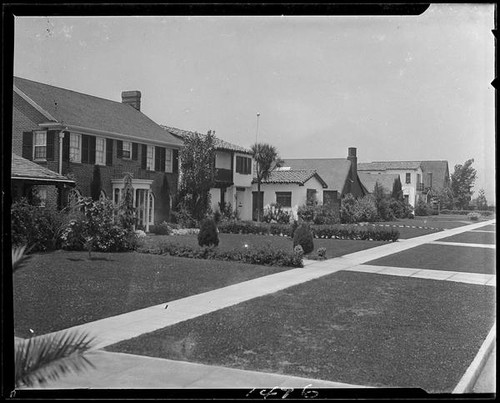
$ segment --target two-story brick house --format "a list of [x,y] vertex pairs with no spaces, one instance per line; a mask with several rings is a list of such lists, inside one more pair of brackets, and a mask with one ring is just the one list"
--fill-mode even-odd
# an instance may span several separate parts
[[[230,205],[232,210],[237,212],[239,218],[243,220],[250,220],[252,216],[252,196],[253,160],[251,150],[225,141],[219,138],[215,137],[215,186],[210,190],[211,200],[211,207],[213,211],[218,211],[224,205]],[[191,134],[196,133],[167,126],[162,126],[167,132],[182,139]]]
[[[172,196],[176,193],[178,182],[178,152],[183,142],[167,132],[140,111],[141,92],[137,91],[122,91],[122,103],[16,77],[14,77],[13,108],[12,152],[73,180],[76,184],[76,191],[83,196],[91,196],[91,186],[98,180],[101,195],[111,198],[115,204],[120,203],[124,174],[131,173],[133,177],[134,203],[137,210],[138,226],[149,230],[149,225],[169,219]],[[68,196],[67,192],[58,192],[58,206],[64,206]]]

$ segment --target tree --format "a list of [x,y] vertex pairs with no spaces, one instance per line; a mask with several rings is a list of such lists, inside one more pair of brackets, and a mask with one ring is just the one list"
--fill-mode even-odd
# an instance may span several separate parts
[[468,159],[463,165],[459,164],[455,165],[454,172],[451,176],[451,189],[453,193],[454,201],[457,208],[462,209],[468,207],[469,202],[473,193],[472,188],[476,179],[476,170],[471,166],[475,159]]
[[377,180],[375,184],[374,190],[372,195],[375,201],[377,211],[379,218],[383,221],[387,221],[393,219],[391,211],[389,208],[389,203],[384,193],[383,187],[382,187]]
[[[60,332],[25,339],[15,338],[15,388],[34,386],[37,382],[43,384],[50,380],[56,380],[72,370],[79,372],[89,367],[94,367],[93,363],[84,355],[91,349],[95,339],[84,332],[67,330]],[[25,246],[12,250],[12,272],[19,270],[26,263]]]
[[198,133],[191,133],[184,138],[184,148],[180,151],[181,169],[178,203],[178,210],[186,210],[195,220],[200,221],[207,215],[210,207],[210,189],[215,185],[215,137],[210,130],[205,136]]
[[101,177],[99,165],[94,165],[93,173],[93,177],[90,186],[90,192],[92,200],[98,200],[100,196],[101,188]]
[[134,228],[136,220],[136,215],[135,217],[136,210],[134,206],[134,189],[132,185],[132,178],[133,178],[131,173],[125,173],[123,180],[124,185],[123,190],[122,197],[118,211],[120,224],[128,231],[132,231]]
[[478,194],[477,201],[477,209],[480,210],[487,210],[488,206],[487,200],[486,198],[484,189],[480,189]]
[[405,200],[404,199],[402,188],[402,184],[399,175],[394,181],[393,185],[392,194],[391,196],[396,200],[401,201]]
[[269,178],[271,172],[283,164],[283,160],[279,157],[277,149],[272,145],[264,143],[255,143],[251,148],[253,158],[256,162],[256,169],[255,176],[257,180],[257,188],[258,192],[257,203],[257,221],[260,222],[261,216],[261,210],[263,206],[260,206],[261,183]]

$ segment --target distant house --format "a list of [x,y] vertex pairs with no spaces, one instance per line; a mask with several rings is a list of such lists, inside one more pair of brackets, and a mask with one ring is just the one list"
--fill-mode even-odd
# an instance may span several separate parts
[[439,190],[449,185],[450,181],[447,161],[378,161],[367,163],[358,163],[358,170],[362,176],[366,178],[366,175],[399,175],[402,185],[402,189],[405,200],[411,205],[415,207],[419,199],[429,201],[427,196],[430,190]]
[[[252,216],[252,194],[253,160],[251,150],[225,141],[219,138],[215,137],[215,147],[216,151],[215,166],[216,171],[215,176],[215,187],[210,190],[211,198],[211,207],[213,211],[220,211],[222,206],[228,207],[237,212],[239,218],[243,220],[250,220]],[[203,134],[188,131],[166,126],[162,126],[165,131],[177,137],[182,140],[187,136],[195,133],[203,136]]]
[[[12,152],[75,182],[75,191],[83,196],[91,196],[91,183],[100,177],[100,194],[112,199],[114,203],[120,203],[124,174],[128,172],[133,175],[134,203],[137,209],[138,226],[148,230],[150,225],[169,219],[172,194],[176,193],[178,182],[178,151],[183,142],[167,132],[140,111],[141,95],[140,91],[123,91],[121,103],[21,78],[14,77],[13,107]],[[62,194],[58,195],[59,207],[63,206],[68,198],[67,189],[60,188]]]
[[[260,205],[264,210],[273,204],[277,204],[290,213],[293,218],[297,220],[297,211],[300,206],[305,205],[308,200],[314,200],[323,205],[323,191],[328,185],[315,170],[293,170],[289,168],[279,168],[270,173],[269,178],[261,182],[261,198]],[[258,210],[257,197],[258,196],[256,179],[254,179],[253,196],[252,204],[253,208],[253,218],[255,221]]]
[[357,150],[352,146],[348,151],[347,159],[339,158],[296,159],[285,159],[283,166],[291,167],[292,170],[315,170],[322,179],[328,185],[322,191],[322,199],[324,203],[338,203],[342,197],[349,193],[356,197],[362,197],[368,193],[367,189],[363,185],[358,175]]
[[11,167],[11,194],[14,201],[25,198],[32,202],[35,197],[42,207],[50,206],[56,208],[61,202],[55,198],[51,197],[63,194],[64,189],[70,189],[75,186],[75,182],[68,178],[31,161],[21,157],[16,154],[12,154]]

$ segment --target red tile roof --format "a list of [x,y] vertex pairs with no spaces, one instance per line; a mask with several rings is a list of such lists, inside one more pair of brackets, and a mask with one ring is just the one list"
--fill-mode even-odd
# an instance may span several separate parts
[[374,161],[376,162],[364,163],[358,163],[358,171],[374,171],[397,170],[415,170],[421,167],[421,161]]
[[[270,175],[268,179],[261,182],[267,184],[273,183],[278,184],[295,183],[300,185],[304,185],[308,180],[314,177],[321,183],[323,187],[327,188],[327,185],[323,179],[319,175],[316,170],[274,170]],[[254,178],[253,182],[255,183],[256,179]]]

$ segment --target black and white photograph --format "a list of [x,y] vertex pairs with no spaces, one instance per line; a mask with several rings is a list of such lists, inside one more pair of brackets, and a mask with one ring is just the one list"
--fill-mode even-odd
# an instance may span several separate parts
[[3,250],[9,257],[2,294],[9,304],[3,311],[3,346],[12,345],[11,364],[1,371],[13,383],[5,393],[13,397],[96,395],[127,392],[139,398],[155,392],[164,399],[201,396],[252,399],[294,399],[448,396],[452,398],[494,398],[496,394],[496,5],[492,3],[337,5],[202,6],[193,3],[190,7],[113,8],[67,6],[12,10],[11,66],[4,70],[3,149],[4,184],[2,205],[8,226]]

